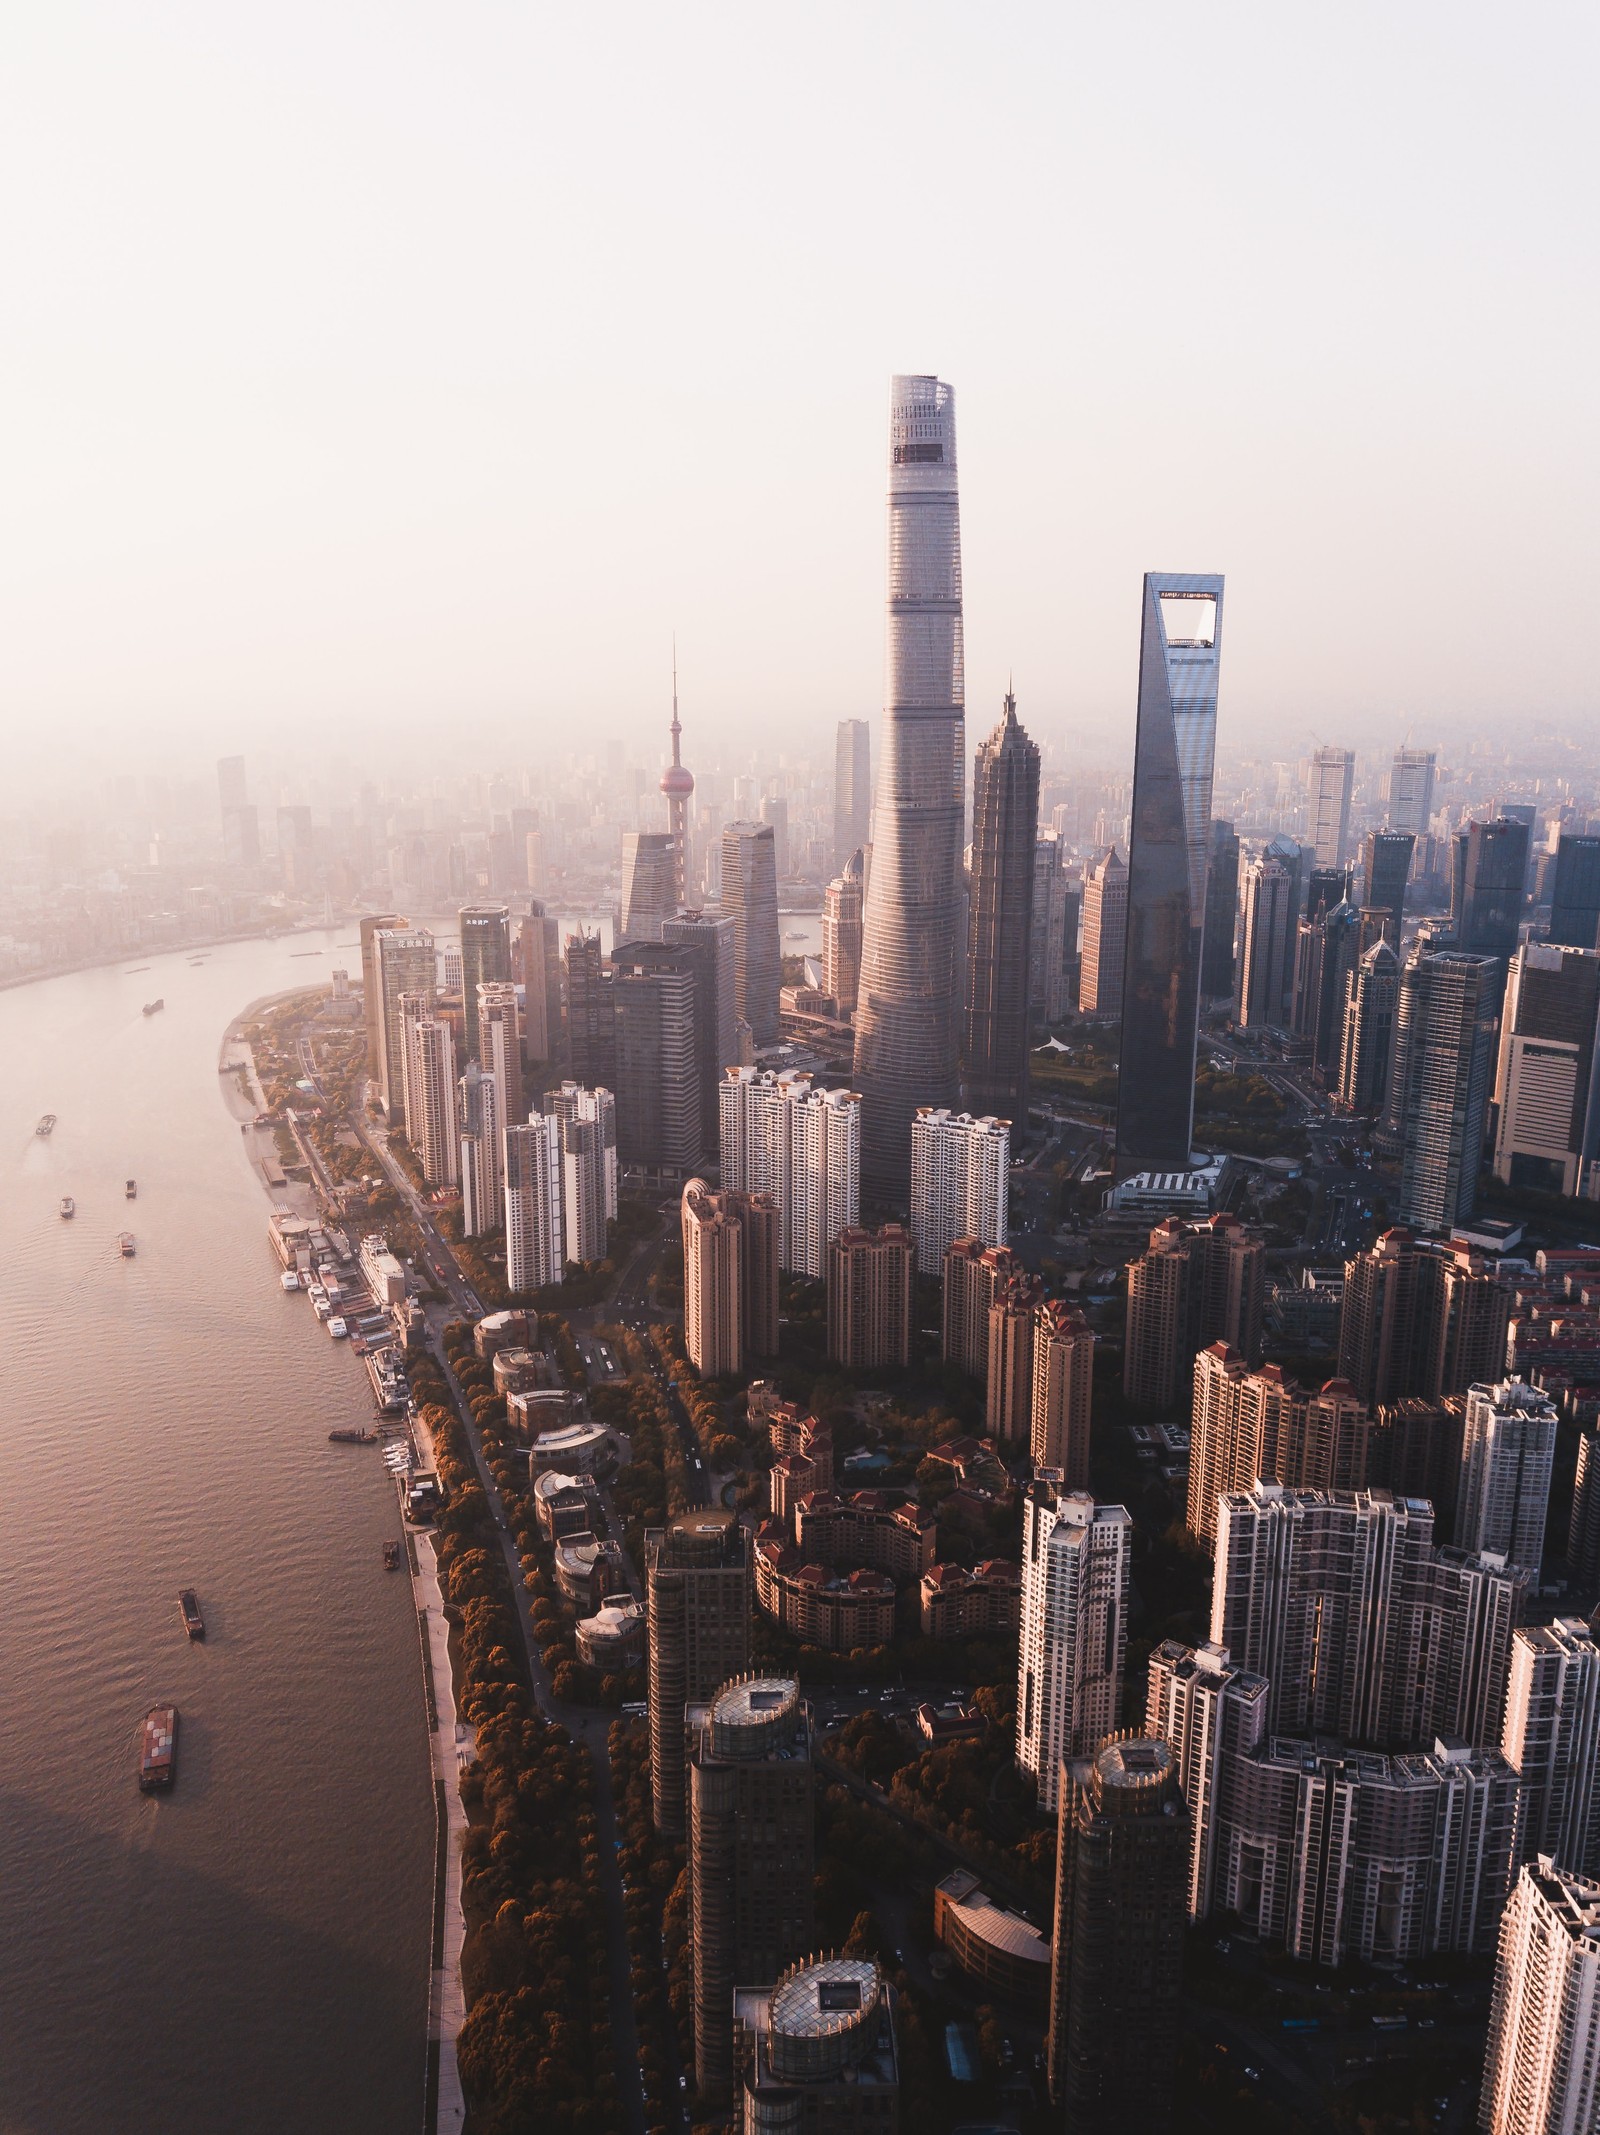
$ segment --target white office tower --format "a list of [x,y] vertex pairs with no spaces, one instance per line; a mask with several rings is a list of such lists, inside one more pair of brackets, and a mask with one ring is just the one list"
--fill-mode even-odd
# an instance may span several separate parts
[[1353,751],[1327,746],[1316,749],[1310,764],[1308,842],[1314,845],[1316,866],[1324,868],[1343,868],[1347,862],[1355,761]]
[[1547,1395],[1519,1381],[1509,1380],[1493,1385],[1475,1384],[1468,1391],[1456,1523],[1457,1542],[1467,1552],[1495,1554],[1527,1570],[1536,1581],[1541,1567],[1557,1429],[1557,1410]]
[[911,1143],[911,1225],[920,1273],[939,1275],[946,1249],[959,1238],[972,1238],[989,1247],[1007,1243],[1010,1122],[990,1116],[978,1118],[944,1108],[922,1107],[913,1115]]
[[561,1133],[562,1195],[566,1260],[585,1264],[605,1258],[609,1223],[617,1214],[616,1108],[613,1093],[603,1087],[590,1090],[568,1081],[546,1094],[545,1110],[559,1120]]
[[1402,747],[1394,755],[1389,784],[1389,825],[1395,830],[1420,834],[1427,831],[1431,816],[1437,761],[1436,752]]
[[415,994],[431,1006],[436,986],[437,958],[434,937],[427,929],[384,928],[373,934],[377,997],[373,1009],[373,1034],[377,1042],[378,1091],[388,1122],[403,1125],[406,1060],[401,999]]
[[454,1044],[449,1026],[427,1013],[413,1013],[414,997],[408,996],[405,1006],[405,1028],[408,1054],[406,1084],[406,1131],[428,1185],[453,1185],[458,1182],[459,1141],[456,1122],[456,1081]]
[[1029,1488],[1025,1504],[1017,1723],[1017,1762],[1036,1785],[1039,1808],[1055,1812],[1061,1761],[1089,1756],[1119,1725],[1121,1677],[1125,1660],[1133,1521],[1121,1505],[1099,1504],[1086,1493],[1062,1493],[1055,1473],[1041,1473]]
[[562,1186],[561,1122],[552,1115],[536,1115],[523,1124],[508,1126],[505,1136],[505,1223],[508,1286],[514,1294],[530,1291],[563,1279],[565,1262]]
[[1547,1856],[1522,1869],[1502,1919],[1478,2122],[1487,2135],[1591,2135],[1600,2124],[1600,1884],[1557,1865]]
[[1588,1625],[1580,1619],[1558,1618],[1548,1625],[1519,1628],[1514,1634],[1502,1750],[1523,1781],[1521,1853],[1525,1860],[1549,1855],[1564,1868],[1588,1875],[1600,1872],[1600,1650]]
[[718,1090],[722,1190],[770,1194],[779,1211],[779,1265],[784,1270],[820,1279],[825,1274],[827,1250],[842,1231],[859,1223],[862,1100],[856,1092],[814,1089],[810,1075],[797,1071],[758,1071],[752,1067],[728,1067]]
[[629,941],[661,941],[662,923],[678,909],[678,849],[670,833],[630,831],[623,834],[621,939]]
[[460,1159],[463,1235],[471,1239],[500,1226],[503,1210],[503,1128],[497,1079],[472,1061],[458,1086],[461,1137]]

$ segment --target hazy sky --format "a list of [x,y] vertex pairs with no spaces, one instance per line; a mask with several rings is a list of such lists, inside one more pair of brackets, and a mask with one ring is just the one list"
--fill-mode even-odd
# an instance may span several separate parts
[[0,718],[28,750],[105,761],[135,749],[259,750],[275,727],[404,740],[435,724],[442,745],[524,756],[573,734],[663,722],[674,627],[689,733],[777,747],[880,700],[885,417],[890,372],[935,369],[958,390],[971,729],[985,727],[1013,668],[1024,719],[1041,735],[1115,752],[1132,709],[1142,569],[1225,570],[1222,735],[1294,755],[1316,740],[1454,739],[1464,722],[1595,721],[1597,58],[1594,5],[1069,6],[346,5],[52,1],[8,10],[0,71]]

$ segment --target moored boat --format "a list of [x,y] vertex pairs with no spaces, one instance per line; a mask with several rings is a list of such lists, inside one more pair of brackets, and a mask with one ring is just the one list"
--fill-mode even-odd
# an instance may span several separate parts
[[178,1711],[175,1706],[156,1706],[147,1715],[142,1727],[139,1775],[140,1791],[150,1792],[169,1789],[174,1782]]
[[394,1571],[398,1569],[401,1561],[401,1546],[397,1541],[389,1540],[383,1543],[383,1558],[385,1570]]
[[288,1269],[283,1272],[280,1277],[281,1288],[286,1292],[298,1292],[300,1288],[300,1278],[296,1269]]
[[371,1444],[377,1442],[378,1433],[370,1429],[358,1427],[338,1427],[330,1430],[328,1434],[329,1441],[333,1443],[362,1444]]
[[205,1627],[194,1588],[185,1587],[179,1593],[180,1609],[187,1634],[191,1640],[203,1640],[205,1636]]

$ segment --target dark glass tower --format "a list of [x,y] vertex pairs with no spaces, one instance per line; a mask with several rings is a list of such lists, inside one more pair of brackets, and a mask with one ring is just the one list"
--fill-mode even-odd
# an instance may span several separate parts
[[1388,939],[1399,954],[1406,892],[1415,843],[1414,833],[1380,829],[1369,834],[1363,845],[1362,863],[1364,886],[1362,901],[1363,909],[1383,913],[1391,923]]
[[1201,991],[1209,999],[1232,999],[1235,982],[1235,939],[1238,911],[1240,842],[1231,822],[1218,819],[1212,821],[1203,935]]
[[1212,783],[1224,580],[1220,575],[1151,574],[1144,579],[1137,733],[1129,864],[1127,936],[1115,1167],[1119,1179],[1144,1170],[1176,1171],[1190,1164],[1201,958],[1209,860]]
[[510,913],[506,906],[465,907],[459,914],[461,941],[465,1055],[484,1065],[479,1028],[478,986],[487,982],[505,983],[512,979]]
[[1461,902],[1456,916],[1458,948],[1469,954],[1491,956],[1508,961],[1517,947],[1524,897],[1531,834],[1527,824],[1504,816],[1490,822],[1470,822],[1465,833],[1464,865],[1461,871]]
[[1029,962],[1041,753],[1017,722],[1014,696],[1007,693],[1002,721],[979,749],[975,761],[967,984],[962,1053],[964,1100],[969,1111],[1026,1120],[1028,1090]]
[[1592,950],[1600,944],[1600,836],[1563,834],[1558,843],[1551,907],[1550,940],[1555,945]]
[[873,1195],[902,1202],[909,1188],[911,1121],[919,1106],[951,1106],[959,1086],[959,970],[965,934],[961,869],[965,756],[961,568],[954,395],[948,384],[929,376],[900,376],[892,388],[889,483],[887,700],[872,823],[872,855],[864,909],[862,964],[855,1020],[854,1082],[863,1099],[862,1183]]

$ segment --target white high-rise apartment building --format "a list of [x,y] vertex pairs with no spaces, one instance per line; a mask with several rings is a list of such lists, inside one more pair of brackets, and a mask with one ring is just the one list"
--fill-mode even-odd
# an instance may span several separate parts
[[609,1222],[618,1214],[616,1111],[613,1093],[604,1088],[586,1089],[567,1081],[545,1096],[546,1111],[560,1120],[561,1133],[563,1209],[566,1259],[583,1264],[605,1258]]
[[1310,763],[1308,842],[1314,846],[1316,866],[1327,868],[1344,868],[1348,857],[1349,830],[1355,763],[1353,751],[1326,746],[1316,749]]
[[406,1081],[406,1131],[429,1185],[455,1185],[458,1180],[459,1150],[455,1103],[456,1093],[455,1050],[449,1026],[427,1013],[412,1013],[413,996],[407,996],[405,1023],[408,1055]]
[[1525,1860],[1548,1854],[1568,1870],[1588,1875],[1600,1872],[1600,1650],[1588,1625],[1580,1619],[1558,1618],[1548,1625],[1518,1628],[1513,1639],[1502,1750],[1523,1781],[1522,1855]]
[[1557,1409],[1547,1395],[1520,1381],[1508,1380],[1495,1385],[1475,1384],[1468,1391],[1456,1520],[1457,1542],[1473,1554],[1491,1553],[1527,1570],[1536,1580],[1541,1566],[1557,1429]]
[[462,1077],[458,1089],[461,1134],[460,1153],[463,1235],[471,1239],[499,1226],[503,1212],[503,1130],[498,1082],[473,1060]]
[[1008,1234],[1010,1122],[990,1116],[978,1118],[944,1108],[921,1107],[913,1117],[911,1159],[911,1224],[920,1273],[934,1276],[941,1271],[945,1250],[959,1238],[972,1238],[987,1246],[1005,1246]]
[[1591,2135],[1600,2124],[1600,1884],[1558,1866],[1547,1856],[1522,1869],[1503,1917],[1478,2120],[1486,2135]]
[[810,1076],[798,1071],[758,1071],[751,1067],[728,1067],[718,1090],[722,1189],[769,1194],[779,1205],[780,1268],[818,1279],[825,1273],[827,1250],[842,1231],[858,1224],[861,1147],[861,1097],[852,1091],[815,1089]]
[[1394,755],[1389,786],[1389,822],[1392,829],[1420,834],[1427,831],[1430,822],[1437,763],[1436,752],[1402,747]]
[[404,1090],[406,1059],[401,999],[408,994],[418,996],[431,1005],[436,985],[437,957],[434,936],[426,929],[384,928],[372,935],[377,985],[374,1026],[379,1062],[378,1091],[389,1123],[404,1125]]
[[526,1116],[522,1062],[522,1018],[515,983],[482,981],[477,987],[478,1059],[486,1071],[495,1075],[502,1121],[519,1120]]
[[1194,1921],[1206,1919],[1212,1907],[1222,1790],[1232,1762],[1253,1752],[1265,1737],[1269,1687],[1265,1679],[1233,1665],[1226,1649],[1208,1643],[1194,1649],[1170,1639],[1157,1646],[1149,1657],[1145,1733],[1165,1739],[1173,1748],[1193,1827],[1187,1910]]
[[1017,1724],[1017,1762],[1035,1783],[1040,1809],[1055,1812],[1061,1760],[1089,1756],[1119,1724],[1120,1688],[1125,1658],[1133,1522],[1123,1506],[1098,1503],[1086,1493],[1062,1493],[1055,1475],[1042,1474],[1030,1486],[1025,1503]]
[[508,1126],[505,1136],[505,1223],[508,1287],[515,1293],[533,1290],[563,1279],[565,1259],[560,1120],[552,1115],[534,1115],[525,1123]]

